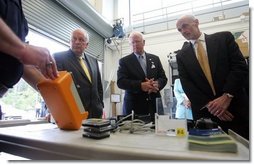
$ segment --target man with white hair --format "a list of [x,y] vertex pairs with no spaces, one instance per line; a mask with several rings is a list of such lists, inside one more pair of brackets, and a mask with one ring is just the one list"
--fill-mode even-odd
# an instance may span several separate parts
[[167,81],[166,75],[158,56],[148,53],[144,51],[145,41],[141,32],[132,32],[129,37],[129,42],[131,46],[133,52],[129,55],[120,59],[119,62],[119,67],[117,73],[117,83],[118,87],[125,90],[125,94],[123,106],[123,112],[125,115],[130,114],[133,110],[136,115],[146,115],[150,114],[152,122],[154,119],[154,114],[156,111],[156,98],[161,98],[160,92],[164,87],[166,85]]
[[103,103],[103,90],[100,71],[99,70],[98,61],[85,53],[85,51],[88,46],[89,40],[89,36],[87,32],[83,29],[79,28],[74,30],[71,35],[70,49],[67,51],[56,53],[54,55],[58,70],[61,71],[65,70],[72,73],[72,76],[85,110],[89,112],[89,118],[102,118],[104,104]]

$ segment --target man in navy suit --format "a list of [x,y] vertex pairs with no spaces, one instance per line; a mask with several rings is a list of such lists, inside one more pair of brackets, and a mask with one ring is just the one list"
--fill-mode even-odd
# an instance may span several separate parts
[[[103,103],[103,89],[102,85],[101,76],[99,69],[97,60],[91,57],[85,53],[85,49],[88,47],[89,39],[88,33],[83,29],[77,29],[72,32],[70,44],[70,49],[67,51],[61,52],[54,54],[54,57],[59,71],[65,70],[72,73],[72,76],[85,110],[89,112],[89,118],[101,118],[102,116],[104,104]],[[88,75],[82,67],[81,60],[86,66],[88,70]]]
[[[248,69],[247,64],[236,42],[235,43],[234,36],[229,32],[220,32],[209,35],[202,33],[199,28],[199,21],[193,15],[185,15],[177,21],[176,26],[178,30],[189,42],[185,42],[182,48],[177,55],[177,59],[179,75],[184,90],[191,102],[192,111],[194,120],[204,117],[209,118],[218,123],[219,126],[226,132],[230,129],[241,135],[247,139],[249,139],[249,99],[245,87],[246,79],[248,76]],[[204,53],[208,61],[212,81],[209,82],[208,78],[204,73],[198,58],[197,42],[201,42],[204,49]]]
[[165,72],[160,61],[159,57],[148,53],[144,51],[145,40],[144,39],[142,33],[138,32],[132,32],[129,37],[129,42],[132,47],[133,51],[129,56],[124,57],[119,60],[119,67],[117,73],[117,83],[118,87],[125,90],[125,94],[123,106],[123,112],[125,115],[130,114],[132,109],[136,115],[146,115],[150,114],[152,122],[154,119],[154,114],[156,111],[156,98],[161,97],[160,90],[163,89],[167,82],[167,78],[166,77]]

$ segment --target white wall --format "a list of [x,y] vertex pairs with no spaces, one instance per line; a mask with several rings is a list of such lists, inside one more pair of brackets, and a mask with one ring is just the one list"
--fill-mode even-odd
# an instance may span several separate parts
[[103,8],[102,9],[102,13],[101,13],[108,21],[113,23],[114,15],[115,11],[114,10],[115,6],[114,8],[114,0],[102,0],[102,4]]
[[[116,83],[117,75],[116,77],[118,65],[118,60],[119,60],[121,56],[120,53],[119,55],[120,51],[113,51],[112,48],[106,47],[105,47],[104,66],[104,80],[109,83],[105,84],[104,85],[104,103],[105,107],[104,108],[106,117],[112,116],[112,104],[110,101],[111,88],[110,83],[111,81],[115,81],[115,83]],[[115,93],[121,93],[120,89],[115,84],[114,89],[115,87]],[[117,114],[121,114],[120,107],[121,104],[117,104]],[[114,46],[113,48],[115,49]]]
[[112,24],[113,24],[115,9],[115,0],[88,0],[89,2],[97,12],[101,14],[108,22],[112,22]]

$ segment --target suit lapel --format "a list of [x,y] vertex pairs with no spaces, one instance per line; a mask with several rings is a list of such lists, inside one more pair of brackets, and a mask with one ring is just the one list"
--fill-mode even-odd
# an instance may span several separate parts
[[141,74],[139,75],[143,75],[141,76],[146,77],[144,72],[135,54],[133,53],[132,52],[131,63],[132,65],[133,63],[133,66],[135,69],[136,70]]
[[203,78],[201,79],[206,79],[205,74],[203,72],[201,67],[200,66],[198,61],[194,50],[193,45],[189,42],[184,49],[183,55],[186,62],[187,60],[189,64],[189,66],[188,66],[190,70],[192,70],[193,73],[197,74],[201,77]]
[[209,63],[211,71],[212,77],[214,77],[214,75],[216,68],[217,55],[219,50],[217,50],[219,49],[215,46],[219,44],[216,44],[216,40],[214,39],[209,35],[205,35],[206,41],[207,53],[209,61]]
[[93,62],[91,58],[89,57],[87,56],[89,55],[85,55],[85,56],[87,63],[88,67],[87,65],[88,69],[88,70],[90,74],[92,82],[93,80],[94,75],[93,77],[93,71],[94,70],[90,69],[96,66],[93,66]]
[[[151,72],[152,70],[152,64],[155,66],[154,60],[150,55],[146,53],[146,57],[147,71],[147,77],[149,77],[153,74]],[[156,69],[155,67],[154,69]]]
[[69,60],[73,65],[73,66],[77,68],[80,73],[90,82],[82,67],[79,62],[75,54],[70,50],[69,57],[70,60]]

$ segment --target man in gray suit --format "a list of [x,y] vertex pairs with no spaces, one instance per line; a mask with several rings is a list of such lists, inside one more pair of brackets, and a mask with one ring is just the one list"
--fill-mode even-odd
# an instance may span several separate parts
[[70,49],[67,51],[56,53],[54,55],[58,70],[61,71],[65,70],[72,73],[72,76],[85,110],[89,112],[89,118],[101,118],[102,116],[104,104],[103,103],[103,90],[100,73],[97,60],[91,57],[85,53],[85,49],[88,47],[89,39],[88,33],[83,29],[76,29],[71,33]]

